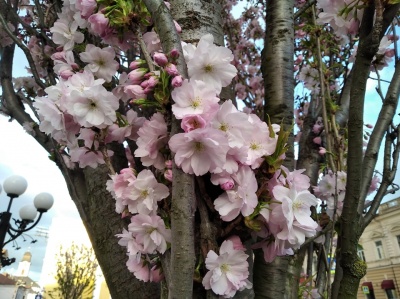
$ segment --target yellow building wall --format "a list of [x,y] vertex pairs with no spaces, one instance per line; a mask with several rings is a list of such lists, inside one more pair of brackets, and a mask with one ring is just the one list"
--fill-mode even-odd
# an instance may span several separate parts
[[[374,290],[375,299],[388,299],[385,291],[381,286],[383,280],[393,280],[395,289],[394,291],[395,298],[400,298],[400,243],[398,237],[400,234],[400,198],[398,198],[380,205],[378,216],[373,219],[371,223],[367,226],[360,239],[360,244],[363,248],[366,264],[367,262],[367,274],[361,279],[357,299],[364,299],[368,297],[362,292],[362,282],[371,282]],[[381,250],[381,256],[379,256],[376,244],[379,240],[382,245]]]
[[[110,299],[111,297],[108,287],[105,281],[102,281],[101,286],[100,294],[99,299]],[[96,299],[98,298],[93,298]]]

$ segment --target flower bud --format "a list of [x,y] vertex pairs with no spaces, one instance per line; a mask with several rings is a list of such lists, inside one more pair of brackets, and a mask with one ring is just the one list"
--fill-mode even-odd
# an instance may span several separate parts
[[177,66],[171,63],[168,63],[165,68],[166,72],[171,76],[175,76],[179,75],[179,73],[176,67]]
[[168,60],[167,56],[163,53],[155,52],[153,56],[154,61],[160,66],[162,67],[166,65],[167,65],[168,61]]
[[229,181],[228,181],[224,183],[220,184],[221,189],[226,190],[224,191],[231,190],[235,187],[234,181],[233,183],[233,180]]
[[175,76],[172,80],[171,83],[173,87],[180,87],[182,85],[183,81],[183,80],[182,76],[178,75],[179,76]]
[[175,59],[179,57],[179,51],[176,49],[172,49],[170,53],[171,58]]

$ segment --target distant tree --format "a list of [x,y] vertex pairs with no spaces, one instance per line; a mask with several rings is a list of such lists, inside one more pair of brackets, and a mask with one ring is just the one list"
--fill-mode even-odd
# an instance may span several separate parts
[[47,294],[52,298],[75,299],[88,299],[93,297],[92,295],[95,284],[96,277],[95,275],[98,265],[93,249],[83,245],[72,244],[69,248],[65,250],[61,247],[57,257],[57,267],[55,276],[58,286]]

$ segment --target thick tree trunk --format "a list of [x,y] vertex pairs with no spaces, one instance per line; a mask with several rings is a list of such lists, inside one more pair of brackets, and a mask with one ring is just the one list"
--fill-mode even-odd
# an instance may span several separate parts
[[266,263],[264,259],[262,250],[255,250],[254,273],[253,282],[254,280],[254,286],[255,298],[260,299],[298,299],[298,284],[304,258],[305,250],[303,250],[298,254],[294,256],[277,257],[272,263]]
[[[272,123],[282,123],[286,130],[291,130],[293,118],[294,98],[293,51],[294,51],[294,29],[293,14],[294,0],[272,0],[267,2],[266,31],[265,46],[262,55],[262,71],[264,80],[265,94],[264,121],[269,116]],[[288,140],[290,148],[286,154],[285,165],[290,169],[294,169],[294,151],[293,147],[294,141],[293,131]]]
[[[293,55],[294,40],[293,13],[294,1],[271,0],[267,2],[266,33],[265,46],[263,51],[262,70],[264,79],[265,95],[264,117],[265,121],[269,117],[272,123],[282,123],[286,130],[290,130],[292,126],[294,101]],[[298,282],[305,251],[295,257],[276,257],[274,261],[269,264],[265,262],[261,251],[255,251],[254,274],[254,289],[256,298],[297,298],[298,294]],[[291,132],[288,142],[290,148],[286,155],[284,165],[293,171],[294,167],[294,136]]]
[[[105,187],[105,183],[109,178],[109,171],[107,167],[103,165],[93,169],[89,167],[82,170],[71,171],[63,169],[63,173],[71,196],[74,200],[87,231],[93,247],[95,251],[97,259],[102,270],[111,295],[113,299],[158,298],[160,293],[160,285],[153,283],[146,283],[138,281],[133,274],[129,272],[126,266],[127,257],[126,253],[126,249],[118,244],[118,239],[115,235],[122,232],[122,229],[127,227],[127,223],[115,211],[115,201]],[[126,158],[122,158],[113,160],[116,171],[126,166]]]

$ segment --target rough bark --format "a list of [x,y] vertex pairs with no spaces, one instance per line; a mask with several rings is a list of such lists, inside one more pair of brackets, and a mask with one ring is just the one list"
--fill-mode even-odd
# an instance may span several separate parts
[[[292,125],[294,101],[293,55],[294,40],[293,13],[294,1],[271,0],[267,2],[266,32],[265,45],[262,55],[262,71],[264,80],[265,94],[264,119],[270,118],[272,123],[281,123],[286,130],[290,130]],[[256,298],[297,298],[298,288],[298,281],[305,251],[303,250],[298,256],[292,257],[276,257],[272,263],[265,263],[262,251],[255,251],[254,274],[254,289]],[[286,155],[284,165],[292,170],[294,167],[294,137],[292,132],[288,141],[290,148]]]
[[[264,119],[267,120],[268,115],[273,123],[282,123],[286,129],[291,129],[293,117],[294,97],[293,60],[294,42],[294,29],[293,14],[294,0],[285,1],[273,0],[267,2],[266,33],[265,46],[262,55],[262,71],[264,80],[265,94]],[[288,143],[291,147],[286,155],[285,164],[289,169],[293,169],[294,165],[294,152],[293,148],[294,140],[293,132],[289,138]]]
[[283,299],[298,299],[298,284],[301,270],[306,250],[304,250],[294,256],[276,257],[272,263],[265,262],[262,250],[254,250],[255,255],[253,285],[254,286],[255,298],[259,299],[274,299],[278,298]]
[[[173,175],[174,179],[172,184],[171,227],[172,236],[171,245],[170,275],[169,288],[169,298],[192,298],[193,277],[195,262],[194,237],[194,221],[195,203],[194,180],[194,176],[185,173],[174,165],[173,170]],[[180,39],[174,27],[172,16],[162,1],[144,1],[153,18],[160,37],[163,50],[167,53],[174,49],[178,49],[180,53],[180,57],[178,65],[178,69],[181,75],[187,78],[187,68],[184,60],[180,43]],[[180,132],[180,122],[172,116],[171,135]]]

